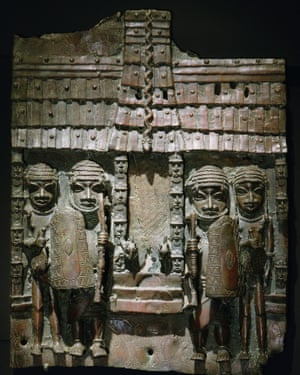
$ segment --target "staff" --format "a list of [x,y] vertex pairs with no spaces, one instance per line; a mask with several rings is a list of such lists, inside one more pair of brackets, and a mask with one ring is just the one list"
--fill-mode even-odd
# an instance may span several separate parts
[[98,218],[101,228],[101,230],[98,235],[97,241],[98,253],[97,276],[96,286],[95,289],[94,302],[99,303],[101,300],[101,289],[103,276],[105,268],[105,247],[108,241],[108,236],[106,222],[105,217],[104,206],[103,193],[99,193],[99,201]]

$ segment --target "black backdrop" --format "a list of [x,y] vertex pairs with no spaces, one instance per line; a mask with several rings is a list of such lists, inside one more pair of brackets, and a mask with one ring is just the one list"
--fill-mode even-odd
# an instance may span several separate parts
[[[45,372],[41,369],[21,369],[13,370],[9,368],[9,251],[10,133],[10,101],[12,41],[14,33],[21,36],[36,36],[47,33],[86,30],[92,27],[102,19],[110,16],[119,11],[148,8],[165,9],[172,11],[172,38],[181,50],[196,52],[200,57],[214,58],[253,57],[264,57],[285,58],[287,66],[287,94],[288,98],[287,115],[290,214],[289,219],[289,241],[288,326],[284,352],[272,359],[264,371],[265,375],[278,374],[295,375],[300,373],[300,326],[300,296],[298,279],[300,256],[299,196],[300,190],[299,176],[300,160],[300,134],[300,12],[297,6],[297,0],[274,1],[242,0],[130,0],[102,0],[66,1],[62,0],[18,1],[1,1],[0,10],[0,142],[1,161],[0,226],[1,230],[0,245],[0,369],[1,375],[39,375]],[[49,374],[75,374],[83,372],[87,375],[102,373],[109,374],[139,375],[150,374],[141,371],[107,368],[53,368],[48,370]]]

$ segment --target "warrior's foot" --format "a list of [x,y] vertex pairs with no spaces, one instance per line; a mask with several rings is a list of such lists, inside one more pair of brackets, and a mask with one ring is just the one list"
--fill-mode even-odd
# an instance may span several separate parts
[[31,351],[31,354],[36,355],[42,355],[41,344],[37,343],[33,344]]
[[85,351],[85,346],[78,340],[79,341],[75,341],[75,343],[70,347],[69,352],[71,355],[76,356],[82,356]]
[[53,340],[53,349],[54,353],[59,354],[63,354],[64,352],[64,348],[60,341],[59,340],[55,340],[54,342]]
[[241,360],[245,360],[245,361],[250,359],[249,353],[246,351],[241,351],[239,354],[239,359]]
[[260,353],[258,359],[258,364],[262,366],[265,366],[267,364],[268,360],[268,353],[263,351],[261,352]]
[[218,362],[229,362],[231,358],[231,354],[228,348],[222,346],[218,348],[216,360]]
[[99,357],[107,356],[107,352],[103,344],[103,340],[94,340],[92,345],[91,345],[90,349],[94,358]]
[[192,357],[190,358],[193,360],[199,361],[203,361],[203,363],[206,359],[207,355],[206,354],[206,350],[204,349],[202,349],[198,351],[193,353]]

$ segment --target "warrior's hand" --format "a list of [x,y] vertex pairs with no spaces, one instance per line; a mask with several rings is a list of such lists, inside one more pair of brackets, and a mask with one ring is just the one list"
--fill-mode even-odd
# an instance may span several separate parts
[[265,286],[267,287],[269,284],[271,276],[272,265],[273,259],[273,254],[267,254],[267,258],[264,269],[264,276]]
[[247,239],[245,244],[250,247],[254,249],[255,249],[263,248],[263,243],[261,235],[258,231],[251,228],[248,232],[248,239]]
[[97,238],[98,246],[105,246],[107,244],[108,240],[108,233],[104,231],[100,231],[102,232],[99,232]]
[[251,238],[249,239],[248,240],[248,246],[254,249],[258,249],[262,247],[262,244],[260,240],[256,238]]
[[124,251],[125,255],[128,259],[132,259],[137,253],[137,248],[135,243],[130,239],[128,240],[123,242],[123,244],[121,241],[121,245]]
[[163,242],[160,246],[159,248],[159,252],[161,256],[166,256],[170,254],[171,252],[171,246],[170,241],[167,236],[165,236]]
[[48,266],[48,258],[46,252],[47,251],[42,251],[41,253],[33,258],[31,262],[31,267],[33,274],[38,275],[45,272],[47,270]]
[[34,243],[34,245],[41,249],[45,247],[46,245],[47,240],[46,239],[46,228],[44,227],[38,232],[37,237]]

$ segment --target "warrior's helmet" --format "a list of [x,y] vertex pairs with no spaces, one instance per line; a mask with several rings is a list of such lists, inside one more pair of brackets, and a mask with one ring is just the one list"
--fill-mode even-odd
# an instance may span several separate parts
[[263,170],[258,167],[255,165],[252,165],[248,166],[242,166],[237,168],[234,174],[233,183],[235,186],[241,183],[248,182],[259,182],[263,185],[267,184],[266,183],[266,176]]
[[36,163],[38,164],[30,165],[25,171],[25,179],[26,183],[30,183],[33,181],[51,181],[56,182],[57,180],[57,173],[55,169],[44,163]]
[[83,212],[91,212],[96,210],[99,206],[99,194],[102,193],[105,195],[107,194],[107,185],[108,181],[105,174],[104,170],[102,166],[93,161],[89,160],[82,160],[73,166],[69,175],[70,179],[70,184],[72,192],[71,197],[71,202],[73,206]]
[[38,211],[44,213],[53,208],[55,204],[57,195],[57,190],[58,186],[57,181],[58,179],[56,170],[51,167],[47,164],[43,163],[38,163],[33,165],[28,166],[25,172],[25,182],[27,186],[29,194],[29,197],[32,207]]
[[242,213],[247,216],[252,216],[259,211],[263,206],[263,202],[265,201],[266,187],[267,182],[265,172],[254,164],[249,166],[242,166],[237,168],[233,176],[233,183],[234,191],[238,206]]
[[229,187],[228,181],[226,176],[222,169],[213,165],[209,165],[192,172],[192,173],[187,180],[185,185],[190,202],[193,206],[198,216],[202,222],[211,223],[223,215],[227,213],[228,209]]
[[106,179],[104,170],[101,165],[93,161],[89,160],[82,160],[74,165],[71,169],[70,178],[71,176],[71,183],[73,183],[79,180],[93,180],[97,181],[102,184]]
[[196,170],[190,175],[185,184],[188,191],[192,194],[197,191],[199,187],[208,187],[215,186],[220,187],[224,190],[229,191],[229,186],[228,181],[226,176],[222,169],[216,166],[212,165],[208,165]]

